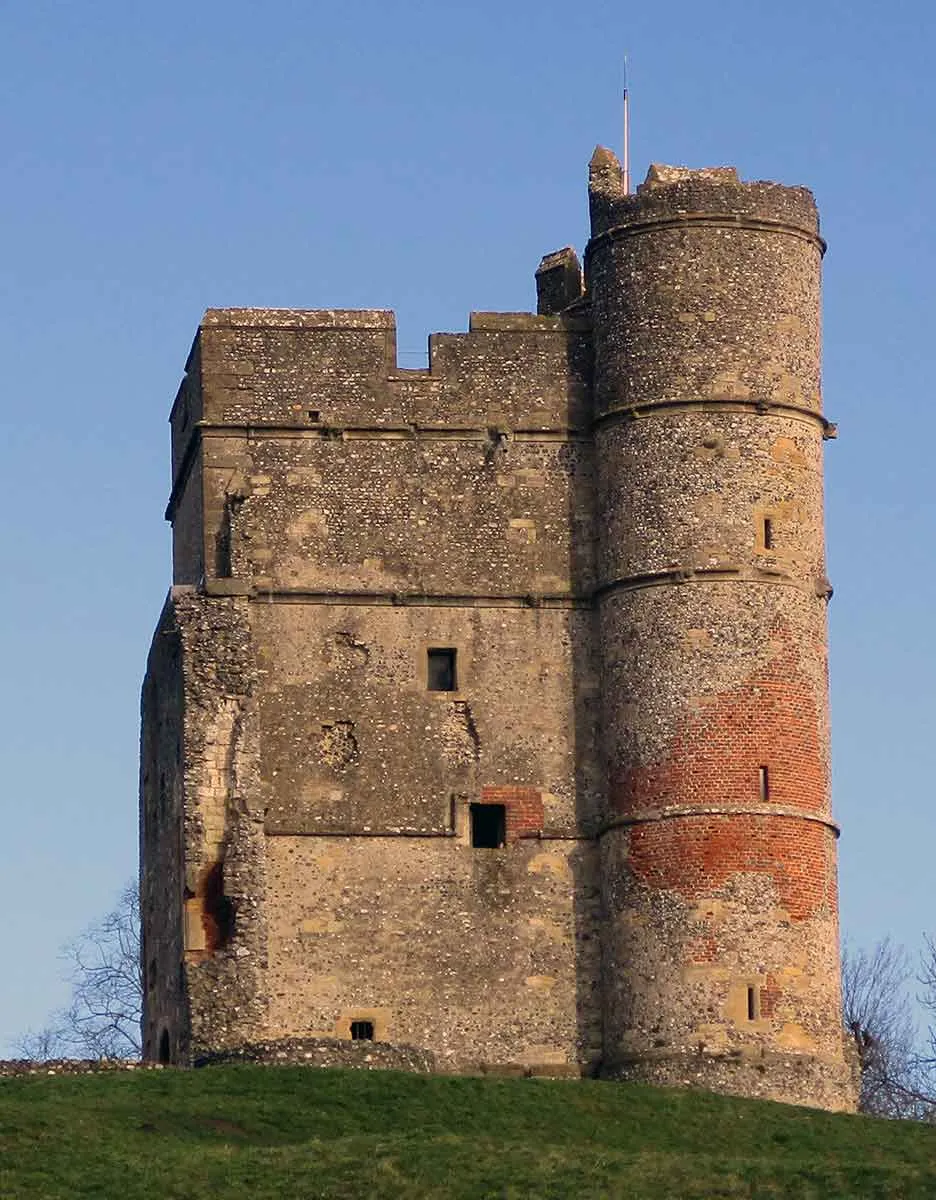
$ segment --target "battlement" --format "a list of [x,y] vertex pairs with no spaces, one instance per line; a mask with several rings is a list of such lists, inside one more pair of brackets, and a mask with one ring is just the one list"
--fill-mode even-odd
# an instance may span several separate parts
[[818,213],[812,192],[802,187],[789,187],[770,181],[743,182],[734,167],[688,168],[652,163],[645,180],[633,194],[625,190],[622,168],[615,154],[607,148],[597,147],[591,159],[589,171],[589,195],[593,239],[619,227],[632,227],[670,218],[683,219],[687,224],[725,216],[736,224],[766,222],[785,227],[820,242]]
[[467,332],[430,334],[428,369],[407,369],[398,364],[395,314],[389,310],[208,309],[197,332],[171,412],[173,497],[178,498],[199,434],[207,427],[290,429],[334,437],[352,429],[412,431],[419,428],[567,429],[587,426],[591,362],[590,326],[586,316],[472,312]]

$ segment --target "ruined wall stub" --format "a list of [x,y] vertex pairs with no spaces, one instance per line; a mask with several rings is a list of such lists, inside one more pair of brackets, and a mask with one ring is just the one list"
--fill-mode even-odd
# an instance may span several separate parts
[[440,1069],[595,1070],[839,1107],[852,1103],[838,1014],[834,838],[829,802],[818,336],[818,234],[811,196],[800,190],[739,183],[733,173],[654,170],[637,196],[624,196],[614,156],[600,151],[592,162],[592,235],[583,276],[572,250],[546,256],[537,275],[539,315],[473,313],[468,333],[432,335],[428,370],[398,369],[393,314],[380,311],[209,310],[199,330],[172,413],[174,586],[155,637],[143,690],[142,815],[146,1055],[180,1061],[277,1040],[370,1038],[431,1053]]

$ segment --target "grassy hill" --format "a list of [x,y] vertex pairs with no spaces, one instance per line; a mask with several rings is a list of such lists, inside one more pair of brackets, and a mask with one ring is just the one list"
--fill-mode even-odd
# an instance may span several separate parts
[[170,1198],[377,1198],[652,1197],[685,1198],[758,1197],[936,1198],[936,1129],[706,1095],[599,1082],[424,1077],[394,1073],[238,1066],[191,1072],[173,1071],[95,1076],[0,1079],[0,1196],[5,1200],[34,1197]]

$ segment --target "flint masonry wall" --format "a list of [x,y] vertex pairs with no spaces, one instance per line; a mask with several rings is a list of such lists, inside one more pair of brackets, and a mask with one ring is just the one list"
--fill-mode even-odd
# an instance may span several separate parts
[[[540,315],[473,313],[468,334],[433,334],[427,371],[397,368],[393,314],[380,311],[209,310],[200,327],[172,413],[174,587],[159,625],[144,687],[142,803],[146,1055],[180,1061],[285,1039],[315,1046],[365,1030],[381,1043],[414,1047],[444,1069],[595,1070],[837,1107],[854,1103],[842,1052],[838,989],[834,837],[829,808],[824,559],[818,354],[818,232],[812,199],[804,190],[740,184],[733,172],[653,171],[637,196],[624,195],[617,160],[601,151],[592,162],[586,293],[574,251],[547,256],[537,274]],[[500,848],[475,845],[474,818],[494,806],[505,815]],[[434,689],[428,652],[454,654],[455,678]]]
[[[443,1068],[479,1064],[586,1068],[600,1056],[596,849],[593,839],[604,786],[597,747],[598,693],[591,606],[593,460],[587,418],[590,354],[586,320],[475,313],[468,335],[434,335],[428,371],[397,371],[392,314],[226,310],[207,313],[173,411],[175,577],[171,619],[183,628],[187,742],[185,816],[186,947],[183,980],[166,972],[148,1004],[149,1045],[159,1044],[164,1013],[174,1054],[183,1057],[233,1047],[248,1037],[349,1037],[352,1021],[369,1021],[378,1039],[424,1046]],[[470,845],[470,805],[503,805],[507,843],[499,851]],[[457,689],[431,692],[426,671],[433,646],[456,652]]]
[[731,172],[653,172],[636,196],[624,195],[615,164],[598,152],[591,168],[592,239],[585,258],[596,346],[596,440],[602,537],[597,568],[606,745],[609,761],[609,826],[603,837],[605,1068],[628,1077],[723,1086],[731,1075],[748,1078],[734,1086],[796,1102],[839,1100],[850,1082],[842,1056],[835,877],[835,831],[830,809],[821,446],[825,431],[819,396],[819,268],[822,249],[812,197],[800,189],[739,182]]

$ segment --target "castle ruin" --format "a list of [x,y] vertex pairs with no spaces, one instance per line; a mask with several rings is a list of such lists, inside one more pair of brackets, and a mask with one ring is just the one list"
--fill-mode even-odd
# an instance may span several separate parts
[[837,927],[836,836],[830,805],[822,444],[835,430],[821,414],[819,305],[822,243],[811,193],[770,183],[741,183],[733,170],[654,167],[635,194],[627,193],[616,157],[599,148],[590,165],[591,236],[582,268],[571,249],[547,256],[537,272],[538,314],[473,313],[467,333],[431,335],[428,370],[398,367],[392,312],[210,309],[202,320],[171,415],[174,583],[155,634],[143,690],[141,809],[145,1056],[174,1062],[276,1039],[333,1039],[420,1048],[442,1069],[588,1074],[697,1086],[831,1108],[852,1108],[855,1088],[843,1049]]

